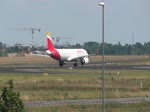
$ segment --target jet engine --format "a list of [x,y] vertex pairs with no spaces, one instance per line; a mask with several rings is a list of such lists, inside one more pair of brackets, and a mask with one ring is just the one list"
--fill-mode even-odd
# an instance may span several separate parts
[[85,57],[81,59],[81,65],[89,63],[89,61],[88,57]]

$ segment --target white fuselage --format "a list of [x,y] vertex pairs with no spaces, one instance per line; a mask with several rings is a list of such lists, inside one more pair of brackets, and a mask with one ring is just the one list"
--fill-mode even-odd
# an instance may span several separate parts
[[82,49],[55,49],[59,52],[60,56],[60,60],[63,61],[70,61],[81,58],[86,57],[88,57],[88,52],[87,54],[86,50]]

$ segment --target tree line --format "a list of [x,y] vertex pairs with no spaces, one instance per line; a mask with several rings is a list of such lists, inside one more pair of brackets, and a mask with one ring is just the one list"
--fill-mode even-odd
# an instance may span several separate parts
[[[150,42],[146,42],[143,44],[139,43],[141,42],[136,42],[136,43],[132,45],[133,44],[129,44],[121,45],[119,41],[117,44],[105,43],[104,42],[104,47],[105,55],[150,55]],[[102,54],[102,43],[99,44],[98,42],[85,42],[82,47],[80,44],[76,44],[74,47],[82,48],[86,49],[89,54]]]
[[[143,44],[139,42],[136,42],[136,43],[132,45],[133,44],[128,44],[122,45],[119,41],[117,44],[105,43],[104,44],[105,55],[150,55],[150,42],[146,42]],[[58,48],[82,48],[86,50],[90,54],[95,54],[99,55],[100,54],[101,56],[102,52],[102,43],[94,42],[85,42],[82,46],[81,44],[69,45],[68,43],[68,45],[64,47],[62,44],[62,46],[54,45]],[[7,53],[18,53],[23,52],[28,53],[28,47],[20,47],[14,46],[6,47],[6,45],[1,42],[0,43],[0,56],[7,56]],[[46,47],[31,47],[33,48],[29,48],[33,51],[37,50],[41,50],[43,51],[47,49]]]

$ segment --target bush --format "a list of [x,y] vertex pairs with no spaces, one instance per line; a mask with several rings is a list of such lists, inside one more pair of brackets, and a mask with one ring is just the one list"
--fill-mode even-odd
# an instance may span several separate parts
[[19,92],[15,92],[13,89],[13,82],[11,79],[9,82],[9,86],[11,87],[6,88],[5,86],[2,90],[2,95],[0,97],[0,112],[25,112],[25,110],[22,100],[21,101]]

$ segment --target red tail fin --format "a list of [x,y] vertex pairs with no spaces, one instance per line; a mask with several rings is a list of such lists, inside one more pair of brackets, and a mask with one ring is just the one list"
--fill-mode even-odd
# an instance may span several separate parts
[[47,38],[47,44],[48,50],[52,51],[51,52],[55,51],[55,47],[54,47],[50,33],[51,32],[46,32]]

